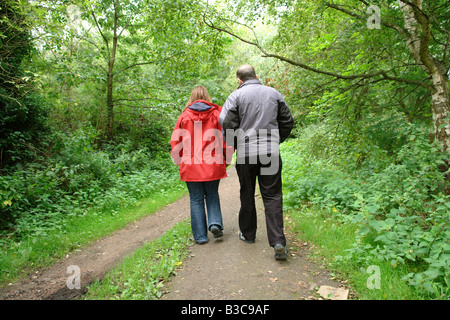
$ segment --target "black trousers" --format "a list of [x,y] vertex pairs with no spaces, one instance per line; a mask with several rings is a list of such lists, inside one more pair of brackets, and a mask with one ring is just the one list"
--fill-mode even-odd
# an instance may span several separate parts
[[258,178],[258,182],[265,209],[265,215],[268,240],[271,247],[278,243],[286,245],[286,239],[284,234],[283,215],[282,178],[281,179],[282,163],[280,156],[277,170],[270,170],[270,174],[264,173],[264,169],[271,165],[262,163],[259,159],[253,161],[253,165],[248,159],[237,161],[236,168],[240,183],[240,196],[241,206],[239,214],[239,224],[240,230],[246,239],[250,240],[254,240],[256,236],[257,224],[257,218],[255,202],[255,196],[256,178]]

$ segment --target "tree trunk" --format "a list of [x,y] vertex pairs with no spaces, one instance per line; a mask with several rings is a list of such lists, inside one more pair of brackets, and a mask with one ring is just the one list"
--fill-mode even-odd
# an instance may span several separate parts
[[449,92],[449,86],[448,84],[449,80],[447,76],[436,71],[432,76],[432,81],[433,87],[435,92],[432,93],[432,99],[433,119],[435,130],[435,135],[438,141],[442,143],[445,151],[450,153],[450,105],[449,101],[450,97]]
[[432,95],[432,99],[433,119],[435,131],[435,136],[439,143],[443,145],[444,154],[447,155],[445,162],[441,167],[441,171],[446,172],[446,180],[450,183],[450,171],[449,173],[450,166],[450,110],[448,77],[437,72],[432,76],[433,87],[435,91]]
[[[434,58],[429,52],[430,42],[432,37],[430,19],[422,12],[422,4],[423,0],[413,0],[411,5],[410,1],[404,2],[401,0],[399,2],[405,20],[406,38],[409,50],[414,59],[429,76],[431,80],[432,110],[435,133],[435,138],[443,147],[443,151],[445,155],[450,155],[450,98],[447,71],[444,63]],[[450,167],[450,160],[447,160],[445,165],[442,166],[443,172],[447,172]],[[446,179],[450,182],[450,174],[447,174]]]
[[[114,81],[113,83],[114,75],[114,67],[116,56],[118,40],[117,27],[118,29],[118,20],[119,0],[114,0],[114,13],[113,36],[113,42],[111,51],[109,57],[108,65],[107,82],[107,122],[106,135],[109,140],[113,138],[114,132],[114,108],[113,89]],[[104,36],[105,42],[109,42],[106,39]],[[107,44],[108,52],[109,50],[108,43]]]
[[114,132],[114,112],[113,91],[113,75],[112,71],[108,73],[107,88],[107,114],[106,135],[108,139],[108,140],[113,138]]

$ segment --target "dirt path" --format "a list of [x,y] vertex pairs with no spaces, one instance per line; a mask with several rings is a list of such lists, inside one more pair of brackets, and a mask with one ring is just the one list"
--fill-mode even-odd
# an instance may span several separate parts
[[[17,283],[0,289],[0,300],[64,300],[73,299],[83,293],[83,289],[95,279],[101,278],[115,265],[145,243],[158,238],[177,223],[189,217],[189,198],[184,198],[167,206],[160,211],[134,222],[124,229],[118,231],[109,236],[95,242],[81,251],[70,253],[63,259],[46,269],[40,270]],[[80,270],[81,282],[81,289],[68,289],[67,280],[74,272],[67,273],[68,266],[78,266]]]
[[[216,240],[209,234],[209,243],[202,245],[194,245],[191,250],[192,258],[186,261],[183,268],[177,272],[177,276],[173,278],[167,288],[167,294],[163,295],[162,300],[271,300],[296,300],[314,295],[316,287],[323,285],[339,287],[339,283],[329,280],[328,272],[320,268],[306,259],[307,247],[302,245],[290,250],[288,261],[278,261],[274,259],[273,249],[268,245],[262,200],[257,196],[258,218],[258,228],[255,244],[248,244],[238,239],[238,213],[240,205],[239,200],[239,182],[234,168],[229,171],[229,177],[221,182],[220,189],[221,205],[224,222],[224,237]],[[296,243],[287,233],[288,247]]]
[[[273,259],[273,249],[268,246],[262,203],[258,198],[258,228],[256,244],[247,244],[238,239],[237,215],[239,208],[239,184],[234,168],[229,170],[229,177],[221,182],[220,188],[221,204],[225,227],[223,239],[215,240],[210,233],[210,242],[203,245],[195,245],[191,247],[190,258],[184,263],[183,267],[168,285],[162,300],[192,300],[245,299],[294,300],[309,297],[315,292],[315,288],[324,285],[339,287],[339,283],[330,280],[327,272],[312,263],[305,258],[307,247],[302,246],[291,251],[288,261],[280,262]],[[94,280],[101,277],[126,256],[145,243],[159,237],[178,222],[189,216],[189,198],[185,197],[154,214],[142,219],[78,252],[71,253],[64,259],[47,269],[37,272],[23,280],[0,290],[0,299],[30,300],[49,299],[72,299],[83,293],[83,288]],[[73,265],[79,267],[81,272],[81,290],[67,288],[67,268]],[[288,236],[288,246],[296,243]]]

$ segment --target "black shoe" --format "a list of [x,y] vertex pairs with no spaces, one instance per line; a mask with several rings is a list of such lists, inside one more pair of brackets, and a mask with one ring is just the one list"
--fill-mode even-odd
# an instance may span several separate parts
[[273,248],[274,248],[275,255],[274,256],[276,260],[287,260],[288,256],[288,252],[287,251],[286,246],[285,246],[281,244],[275,244]]
[[255,243],[255,240],[249,240],[244,237],[241,231],[239,234],[239,239],[249,244],[251,244]]
[[218,226],[214,225],[215,226],[212,226],[210,230],[213,234],[214,238],[219,238],[223,236],[223,232],[222,231]]

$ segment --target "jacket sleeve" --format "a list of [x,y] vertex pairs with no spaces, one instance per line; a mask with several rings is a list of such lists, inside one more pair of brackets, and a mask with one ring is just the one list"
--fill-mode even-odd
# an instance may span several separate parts
[[223,138],[226,143],[234,149],[236,146],[236,137],[233,135],[229,137],[234,137],[232,141],[228,141],[226,134],[227,130],[235,130],[239,129],[240,125],[239,106],[238,106],[236,93],[234,92],[229,96],[224,105],[220,114],[219,119],[219,123],[222,127],[223,133]]
[[[222,133],[221,141],[222,139],[223,154],[223,158],[226,164],[227,165],[231,164],[233,158],[234,150],[233,146],[231,146],[227,144],[223,135]],[[221,130],[222,129],[219,124],[219,130]]]
[[228,129],[234,129],[232,130],[238,129],[240,125],[239,110],[237,103],[237,99],[236,94],[232,93],[228,98],[225,103],[220,114],[219,118],[219,122],[222,127],[224,131]]
[[293,128],[294,124],[294,120],[290,110],[287,105],[283,98],[281,98],[278,103],[278,114],[277,119],[279,127],[280,139],[280,143],[284,142],[289,136]]
[[182,143],[183,137],[181,125],[182,120],[182,116],[180,116],[176,124],[172,134],[170,143],[171,145],[171,156],[173,161],[176,165],[180,165],[181,164],[181,160],[183,156],[183,152]]
[[[227,145],[223,134],[223,129],[220,123],[220,121],[218,121],[217,125],[217,129],[221,132],[222,136],[220,138],[222,142],[223,150],[223,155],[226,165],[229,165],[233,159],[234,149],[232,146]],[[219,120],[220,118],[220,112],[224,109],[221,107],[217,107],[217,108],[219,111]]]

